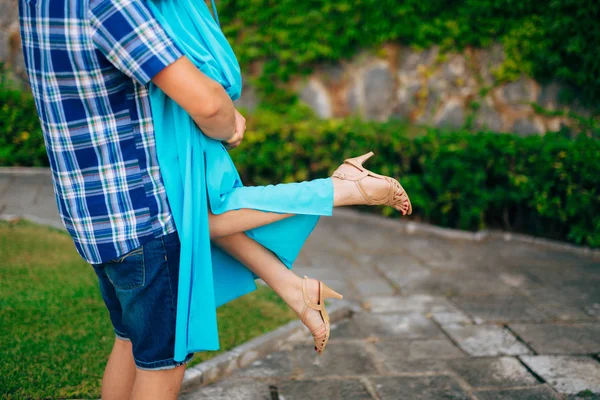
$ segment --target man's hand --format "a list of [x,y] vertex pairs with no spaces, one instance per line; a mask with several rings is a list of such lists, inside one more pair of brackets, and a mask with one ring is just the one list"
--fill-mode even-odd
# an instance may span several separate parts
[[232,149],[240,145],[242,140],[243,140],[246,128],[246,119],[235,109],[235,133],[232,138],[224,142],[226,147],[229,149]]

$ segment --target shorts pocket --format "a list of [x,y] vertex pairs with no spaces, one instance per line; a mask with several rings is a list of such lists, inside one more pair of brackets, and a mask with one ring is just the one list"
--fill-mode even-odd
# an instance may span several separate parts
[[118,290],[128,290],[142,287],[145,283],[145,267],[143,246],[114,261],[105,264],[105,272],[112,285]]

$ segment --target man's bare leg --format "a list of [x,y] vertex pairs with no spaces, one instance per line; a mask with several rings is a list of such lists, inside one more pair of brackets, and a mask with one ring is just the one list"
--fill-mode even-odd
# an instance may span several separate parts
[[152,371],[142,370],[138,369],[136,373],[136,377],[131,398],[133,400],[176,400],[180,390],[183,379],[186,366],[182,365],[172,369]]
[[132,351],[132,345],[130,341],[116,338],[103,375],[101,396],[103,400],[129,400],[136,377],[136,366],[134,362]]

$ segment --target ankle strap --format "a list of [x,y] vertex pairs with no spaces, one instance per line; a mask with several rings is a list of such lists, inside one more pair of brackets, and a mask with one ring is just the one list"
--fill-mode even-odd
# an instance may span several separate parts
[[366,170],[361,170],[358,174],[351,176],[346,173],[342,172],[338,172],[337,169],[332,176],[332,177],[337,178],[343,180],[354,181],[358,181],[364,178],[370,174],[370,172]]

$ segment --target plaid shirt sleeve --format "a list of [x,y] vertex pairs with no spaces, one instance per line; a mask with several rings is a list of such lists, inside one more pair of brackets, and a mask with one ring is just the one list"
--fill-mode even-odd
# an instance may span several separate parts
[[115,67],[131,78],[143,85],[147,84],[157,73],[183,55],[181,51],[154,17],[142,0],[92,0],[90,4],[89,17],[93,32],[92,37],[95,45]]

